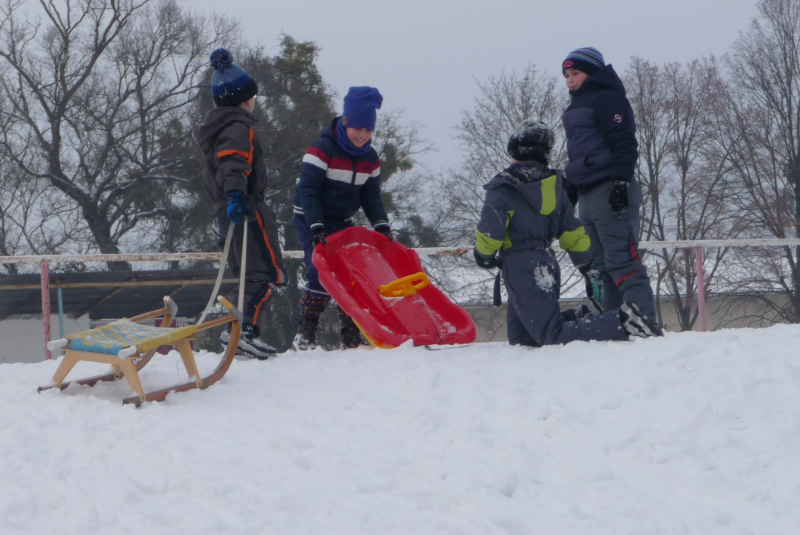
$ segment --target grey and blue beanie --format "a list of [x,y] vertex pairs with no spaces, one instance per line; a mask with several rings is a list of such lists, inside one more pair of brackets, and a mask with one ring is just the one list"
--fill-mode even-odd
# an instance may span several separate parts
[[227,49],[219,48],[210,53],[210,62],[214,70],[211,79],[211,91],[214,102],[217,107],[224,106],[237,106],[255,96],[259,90],[255,81],[239,66],[233,63],[233,56]]
[[356,128],[364,128],[374,132],[377,115],[376,110],[381,108],[383,98],[378,89],[367,86],[356,86],[349,88],[348,94],[344,98],[344,107],[342,119],[342,126]]
[[590,75],[594,74],[605,66],[605,62],[601,53],[596,49],[592,47],[583,47],[570,52],[562,64],[562,73],[569,68],[575,69]]

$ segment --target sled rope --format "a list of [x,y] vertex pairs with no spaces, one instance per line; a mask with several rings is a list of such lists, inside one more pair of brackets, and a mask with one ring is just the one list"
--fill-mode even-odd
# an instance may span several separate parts
[[234,224],[232,221],[229,226],[222,254],[221,262],[215,284],[212,291],[210,298],[196,325],[199,325],[203,323],[207,315],[215,305],[216,301],[216,297],[219,291],[223,278],[231,243],[234,229]]

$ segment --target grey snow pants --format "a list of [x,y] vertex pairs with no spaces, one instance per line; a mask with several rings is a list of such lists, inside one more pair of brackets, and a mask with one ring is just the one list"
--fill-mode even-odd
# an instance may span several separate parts
[[[246,269],[245,273],[243,323],[256,324],[259,313],[273,293],[271,285],[281,286],[288,284],[279,241],[277,224],[272,210],[262,202],[249,202],[254,214],[248,220]],[[227,260],[229,266],[234,275],[238,278],[241,267],[243,244],[243,232],[242,225],[235,225],[231,246]],[[218,245],[222,251],[230,222],[226,212],[226,206],[223,204],[216,208],[216,227],[218,238]],[[232,303],[236,305],[238,298],[238,283]]]
[[604,282],[604,297],[602,305],[604,310],[618,309],[624,301],[634,301],[643,312],[652,318],[656,318],[654,299],[646,267],[642,262],[638,253],[639,214],[642,202],[641,190],[637,180],[629,184],[629,209],[619,214],[613,214],[607,200],[612,183],[610,179],[585,193],[581,191],[579,195],[579,218],[591,240],[591,247],[590,251]]

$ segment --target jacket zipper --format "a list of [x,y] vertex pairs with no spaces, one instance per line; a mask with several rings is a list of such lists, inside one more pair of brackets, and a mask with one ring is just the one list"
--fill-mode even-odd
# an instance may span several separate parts
[[355,158],[351,158],[351,159],[353,166],[353,172],[352,176],[351,185],[355,185],[357,173],[357,167],[356,160]]

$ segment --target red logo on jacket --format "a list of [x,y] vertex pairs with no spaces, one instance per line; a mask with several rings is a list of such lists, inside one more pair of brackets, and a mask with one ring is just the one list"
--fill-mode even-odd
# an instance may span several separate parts
[[623,119],[622,115],[620,114],[616,114],[613,119],[615,123],[621,123]]

